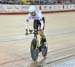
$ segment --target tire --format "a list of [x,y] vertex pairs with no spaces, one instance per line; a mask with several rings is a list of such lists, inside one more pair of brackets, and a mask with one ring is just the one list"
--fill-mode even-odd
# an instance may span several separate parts
[[48,47],[45,46],[47,45],[44,45],[41,50],[42,52],[42,56],[45,57],[47,56]]
[[37,46],[37,42],[34,38],[31,43],[31,57],[33,61],[37,61],[38,57],[38,51]]

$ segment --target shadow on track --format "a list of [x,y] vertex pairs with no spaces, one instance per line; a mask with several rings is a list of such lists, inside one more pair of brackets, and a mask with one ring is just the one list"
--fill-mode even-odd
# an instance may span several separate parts
[[46,59],[46,57],[44,58],[40,61],[37,61],[29,64],[31,65],[28,67],[39,67],[43,66],[43,63]]

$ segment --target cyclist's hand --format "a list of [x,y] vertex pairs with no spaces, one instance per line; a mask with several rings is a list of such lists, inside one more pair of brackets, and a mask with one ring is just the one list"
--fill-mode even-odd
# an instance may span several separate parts
[[33,30],[29,29],[30,34],[32,34]]
[[24,34],[28,35],[28,29],[26,29],[26,33]]

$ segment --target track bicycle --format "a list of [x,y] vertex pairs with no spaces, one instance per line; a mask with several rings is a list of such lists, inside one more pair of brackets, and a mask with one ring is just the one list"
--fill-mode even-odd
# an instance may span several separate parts
[[33,61],[37,61],[39,52],[40,52],[39,49],[39,48],[42,44],[41,53],[42,51],[42,56],[44,57],[48,56],[47,55],[48,48],[46,44],[44,44],[44,42],[42,40],[42,36],[40,34],[40,41],[39,43],[38,36],[38,32],[35,31],[37,30],[32,31],[34,30],[29,30],[30,34],[34,34],[34,36],[31,42],[30,50],[31,54],[31,57]]

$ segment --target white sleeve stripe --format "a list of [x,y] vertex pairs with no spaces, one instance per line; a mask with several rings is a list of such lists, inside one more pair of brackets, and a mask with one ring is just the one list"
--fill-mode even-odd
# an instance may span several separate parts
[[43,21],[40,21],[41,25],[41,29],[43,29],[44,25]]

